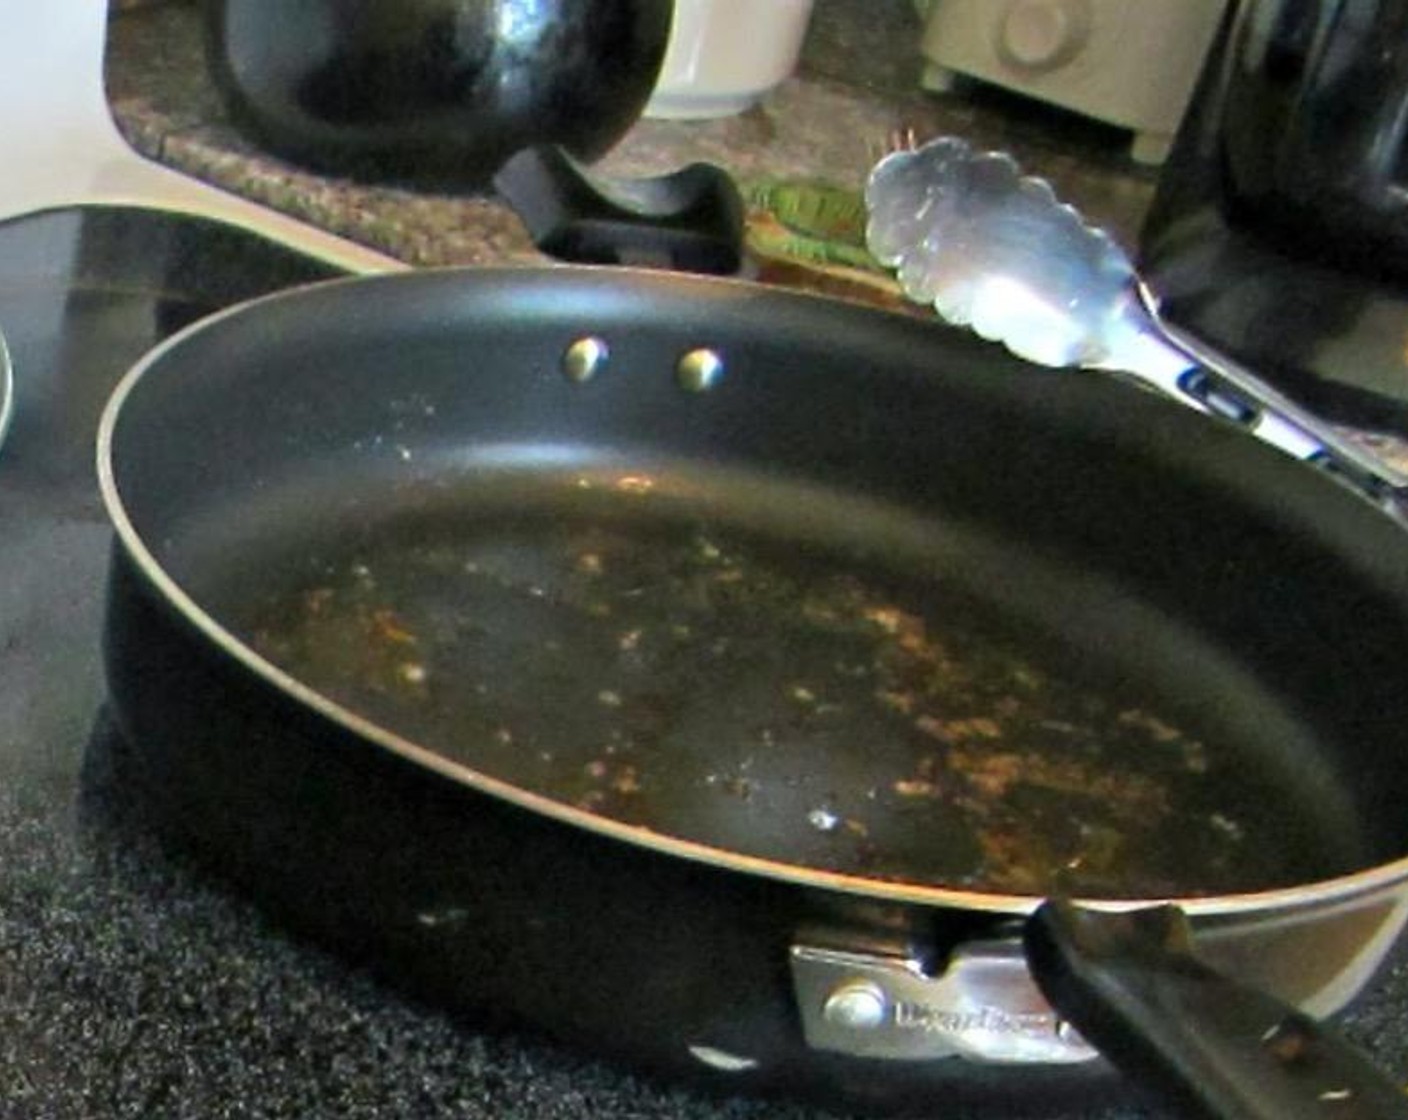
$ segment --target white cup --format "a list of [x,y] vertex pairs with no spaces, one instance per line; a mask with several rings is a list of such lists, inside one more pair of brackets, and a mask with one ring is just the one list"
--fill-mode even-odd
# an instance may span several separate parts
[[728,116],[744,111],[791,75],[797,64],[814,0],[676,0],[671,36],[657,85],[643,115],[651,118],[692,119]]

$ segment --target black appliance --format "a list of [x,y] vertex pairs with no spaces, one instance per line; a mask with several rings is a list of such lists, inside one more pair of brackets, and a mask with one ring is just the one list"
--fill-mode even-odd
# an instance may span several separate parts
[[1163,173],[1141,237],[1139,265],[1167,324],[1247,365],[1290,398],[1332,420],[1402,433],[1408,430],[1408,57],[1408,3],[1403,0],[1233,0]]

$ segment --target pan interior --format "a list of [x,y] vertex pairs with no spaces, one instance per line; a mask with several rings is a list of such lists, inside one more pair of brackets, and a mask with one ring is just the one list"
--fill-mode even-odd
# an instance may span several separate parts
[[476,773],[666,835],[789,864],[874,878],[1001,892],[1153,897],[1228,893],[1312,881],[1373,862],[1353,808],[1335,795],[1312,735],[1276,693],[1213,643],[1092,572],[1065,567],[976,527],[743,470],[672,461],[610,463],[520,447],[491,469],[426,469],[420,479],[350,478],[342,470],[242,494],[169,535],[160,561],[216,620],[269,662],[348,709]]

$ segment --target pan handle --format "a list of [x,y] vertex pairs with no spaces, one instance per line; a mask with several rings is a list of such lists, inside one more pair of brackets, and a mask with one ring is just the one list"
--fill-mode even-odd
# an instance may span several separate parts
[[542,145],[524,149],[505,162],[494,177],[494,186],[521,218],[538,248],[551,256],[582,263],[634,265],[700,273],[734,274],[742,265],[744,207],[736,185],[722,168],[700,162],[663,176],[630,180],[607,180],[591,176],[558,146]]
[[1024,925],[1024,943],[1031,973],[1050,1004],[1131,1079],[1163,1095],[1182,1116],[1277,1120],[1408,1118],[1408,1094],[1337,1033],[1270,996],[1217,973],[1193,955],[1191,931],[1184,912],[1170,905],[1115,912],[1080,908],[1064,900],[1044,903]]

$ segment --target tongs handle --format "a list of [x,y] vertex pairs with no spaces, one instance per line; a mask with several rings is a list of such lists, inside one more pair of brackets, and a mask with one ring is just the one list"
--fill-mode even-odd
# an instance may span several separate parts
[[1157,338],[1183,365],[1157,377],[1138,367],[1128,371],[1167,393],[1210,414],[1242,426],[1258,438],[1335,476],[1400,520],[1408,523],[1408,483],[1385,463],[1353,445],[1325,422],[1274,389],[1245,366],[1176,332],[1150,314],[1151,331],[1158,331]]

